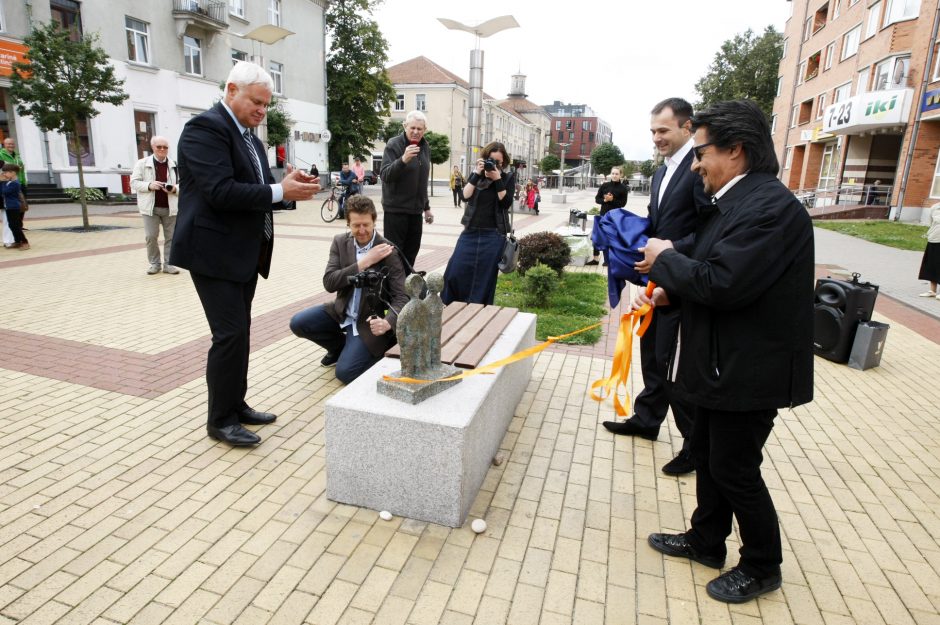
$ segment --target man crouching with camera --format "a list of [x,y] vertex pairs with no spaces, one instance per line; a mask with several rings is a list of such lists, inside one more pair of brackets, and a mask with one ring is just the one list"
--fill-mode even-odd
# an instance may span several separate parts
[[405,272],[397,250],[375,231],[377,212],[371,198],[356,194],[347,200],[345,210],[349,232],[334,237],[323,279],[325,290],[338,294],[333,302],[307,309],[293,316],[289,327],[295,335],[315,342],[327,351],[320,364],[327,367],[336,366],[336,378],[347,385],[377,362],[396,341],[394,330],[398,312],[409,299],[404,289]]

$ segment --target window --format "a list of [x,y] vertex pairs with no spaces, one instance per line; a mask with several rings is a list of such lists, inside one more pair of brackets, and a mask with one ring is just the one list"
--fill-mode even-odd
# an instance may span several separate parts
[[802,61],[799,66],[797,74],[797,85],[803,84],[805,80],[806,73],[807,67],[807,61]]
[[461,144],[464,145],[466,141],[466,128],[464,127],[462,128],[461,129]]
[[[88,120],[78,119],[76,122],[76,133],[78,136],[80,148],[80,157],[83,165],[90,166],[95,166],[95,160],[91,132]],[[70,132],[67,140],[69,160],[69,164],[73,166],[77,165],[79,156],[73,152],[73,141]]]
[[907,81],[909,69],[910,57],[905,56],[903,57],[894,57],[885,60],[875,66],[874,76],[873,91],[903,88],[907,86]]
[[792,147],[786,147],[784,163],[784,169],[789,169],[792,164]]
[[932,81],[940,80],[940,53],[935,53],[936,59],[932,77]]
[[569,131],[568,134],[568,140],[569,142],[573,142],[574,140],[574,133],[573,131]]
[[201,52],[201,43],[199,39],[184,35],[183,41],[184,53],[184,68],[186,73],[194,75],[202,75]]
[[126,15],[125,21],[128,55],[128,60],[139,63],[146,64],[150,64],[149,43],[149,25],[146,23],[127,16]]
[[236,49],[231,49],[231,56],[233,65],[240,61],[248,61],[248,57],[247,53]]
[[273,81],[272,94],[283,95],[283,64],[281,63],[271,61],[269,64],[269,72]]
[[834,55],[835,42],[831,42],[826,49],[826,56],[825,60],[824,71],[829,69],[832,67]]
[[868,10],[868,18],[866,28],[865,39],[869,38],[877,34],[880,20],[880,13],[882,5],[880,0],[870,6]]
[[80,4],[74,0],[50,0],[51,20],[59,25],[62,29],[70,32],[70,39],[77,42],[81,37],[82,31],[80,15]]
[[394,109],[396,111],[405,111],[405,97],[403,93],[398,93],[395,100]]
[[839,17],[840,13],[841,5],[841,0],[834,0],[833,13],[833,20]]
[[821,52],[816,52],[808,57],[806,64],[806,73],[805,80],[808,81],[814,78],[818,75],[820,62]]
[[843,35],[842,55],[840,60],[844,60],[856,54],[858,50],[861,28],[860,24]]
[[427,111],[426,100],[426,94],[416,94],[415,99],[415,110],[422,111]]
[[862,94],[868,92],[868,85],[869,73],[870,69],[867,67],[858,72],[857,77],[856,90],[856,94]]
[[787,53],[788,49],[788,39],[784,39],[783,41],[782,50],[782,54],[781,59],[786,58]]
[[572,120],[566,120],[566,130],[571,130],[573,126],[573,124]]
[[781,95],[783,82],[783,76],[778,76],[778,79],[776,89],[775,97],[779,97]]
[[772,135],[776,130],[777,120],[777,114],[773,114],[771,120],[771,131]]
[[813,24],[814,17],[808,17],[804,25],[803,40],[804,41],[808,40],[812,34]]
[[799,113],[798,124],[801,125],[805,124],[811,121],[812,117],[812,110],[814,102],[814,99],[810,98],[800,103],[799,108]]
[[229,0],[229,10],[230,14],[235,15],[239,17],[244,18],[245,14],[244,9],[244,4],[245,0]]
[[564,131],[559,130],[557,134],[558,136],[558,141],[560,142],[564,141]]
[[268,11],[268,23],[278,26],[281,26],[281,0],[269,0]]
[[143,158],[151,154],[152,149],[150,142],[154,135],[155,121],[155,116],[153,112],[134,110],[135,135],[137,146],[137,158]]
[[816,119],[822,119],[825,110],[826,104],[826,94],[824,93],[817,96],[817,108]]
[[589,132],[589,142],[594,143],[595,141],[595,133],[593,132]]
[[919,13],[919,8],[921,0],[886,0],[883,26],[904,20],[916,18]]
[[825,3],[817,10],[813,19],[813,26],[812,33],[814,34],[820,30],[826,25],[827,21],[829,4]]
[[930,193],[930,197],[935,198],[940,197],[940,157],[938,157]]
[[838,164],[839,156],[836,150],[836,142],[833,141],[826,144],[824,149],[820,171],[818,189],[831,189],[836,187],[836,177],[838,170]]
[[794,105],[792,108],[790,122],[789,126],[792,128],[796,126],[799,114],[800,105]]
[[556,120],[555,123],[555,130],[560,130],[561,128],[561,122],[560,120]]
[[591,125],[589,121],[582,121],[582,130],[585,131],[589,131]]
[[851,94],[851,82],[842,85],[836,88],[834,92],[833,104],[840,102],[849,98]]

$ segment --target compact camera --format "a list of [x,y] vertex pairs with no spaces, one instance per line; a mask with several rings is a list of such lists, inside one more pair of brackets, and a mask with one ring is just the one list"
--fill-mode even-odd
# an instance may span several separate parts
[[491,159],[485,159],[484,162],[484,170],[487,171],[492,171],[496,170],[496,166],[495,162]]
[[309,175],[312,177],[318,177],[319,175],[318,169],[316,165],[312,165],[309,171]]
[[372,269],[368,269],[353,276],[347,278],[348,284],[356,288],[374,289],[381,286],[385,276],[382,272]]
[[166,192],[173,192],[175,188],[175,185],[171,184],[166,184],[165,183],[164,188]]

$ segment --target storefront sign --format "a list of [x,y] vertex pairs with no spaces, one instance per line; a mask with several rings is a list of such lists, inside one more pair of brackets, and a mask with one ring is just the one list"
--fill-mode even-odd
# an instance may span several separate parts
[[940,109],[940,89],[925,92],[921,110],[923,112],[925,112]]
[[833,104],[826,108],[823,120],[823,132],[838,134],[853,134],[877,128],[895,126],[906,124],[909,117],[913,90],[909,89],[899,89],[866,93],[855,96],[844,101]]
[[5,77],[10,77],[13,73],[12,68],[13,62],[23,62],[28,48],[23,44],[3,39],[0,39],[0,76]]

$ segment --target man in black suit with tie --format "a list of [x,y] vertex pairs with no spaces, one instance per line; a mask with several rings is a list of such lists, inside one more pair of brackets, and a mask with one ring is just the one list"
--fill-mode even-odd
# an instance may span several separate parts
[[[651,131],[654,143],[665,161],[652,177],[649,210],[651,238],[678,240],[693,232],[699,208],[710,204],[704,192],[702,179],[691,171],[693,157],[691,128],[692,106],[682,98],[669,98],[657,104],[651,112]],[[680,475],[694,471],[689,445],[693,417],[690,407],[669,394],[666,384],[670,358],[677,346],[680,309],[677,301],[671,305],[657,307],[651,324],[641,339],[641,366],[645,388],[637,396],[634,403],[634,415],[624,421],[604,421],[604,427],[615,434],[632,435],[655,441],[670,406],[677,426],[683,437],[683,447],[676,457],[661,468],[668,475]]]
[[259,274],[268,278],[273,247],[273,209],[294,209],[294,201],[311,199],[320,189],[317,179],[287,165],[287,174],[280,184],[274,184],[262,142],[248,131],[263,123],[272,94],[273,80],[260,66],[241,61],[234,66],[226,81],[224,99],[212,108],[188,121],[179,140],[180,187],[186,190],[180,197],[176,232],[171,253],[173,265],[189,270],[212,333],[212,345],[208,354],[206,372],[208,391],[208,436],[237,447],[259,444],[260,437],[241,426],[273,423],[277,416],[254,410],[245,402],[250,345],[251,306]]

